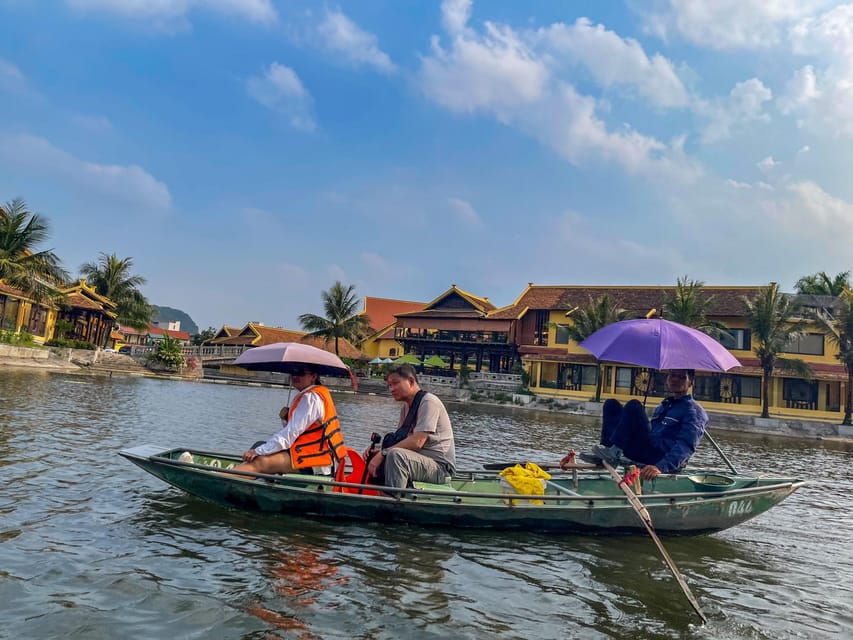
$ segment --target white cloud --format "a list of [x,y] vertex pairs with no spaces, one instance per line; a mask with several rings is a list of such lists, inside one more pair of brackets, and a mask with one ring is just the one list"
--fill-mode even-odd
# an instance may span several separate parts
[[737,83],[726,98],[709,101],[697,101],[694,107],[697,114],[707,119],[708,123],[702,135],[703,142],[709,143],[730,137],[733,128],[757,121],[769,121],[770,117],[764,110],[764,104],[772,99],[772,92],[758,78],[753,78],[744,82]]
[[437,37],[432,38],[432,55],[423,58],[420,73],[421,86],[428,98],[453,111],[459,112],[490,111],[503,120],[511,109],[534,103],[543,96],[550,75],[543,63],[512,29],[486,22],[484,34],[480,37],[473,33],[456,33],[449,50],[443,49]]
[[828,194],[816,183],[810,181],[792,182],[776,199],[766,201],[764,208],[774,223],[780,225],[781,229],[793,239],[797,239],[805,247],[808,239],[814,240],[816,259],[826,250],[827,262],[834,261],[839,258],[848,259],[850,245],[853,241],[853,204]]
[[392,270],[390,265],[387,260],[377,253],[371,252],[365,252],[361,254],[361,261],[369,270],[386,273],[390,272]]
[[396,65],[391,61],[390,57],[379,48],[376,36],[362,29],[340,11],[327,11],[323,20],[318,26],[317,31],[325,47],[332,51],[342,55],[350,63],[357,66],[365,66],[372,67],[382,72],[389,73],[396,71]]
[[448,202],[453,212],[458,219],[467,224],[477,226],[482,224],[482,219],[472,205],[465,200],[457,198],[449,198]]
[[173,205],[168,187],[137,165],[101,164],[82,160],[55,146],[43,138],[26,134],[8,136],[0,136],[0,162],[13,162],[18,170],[30,171],[45,179],[56,180],[87,193],[95,193],[121,203],[130,208],[153,212],[168,210]]
[[813,61],[792,74],[779,105],[782,112],[796,117],[798,125],[829,137],[842,136],[853,136],[853,4],[844,4],[818,15],[804,18],[791,28],[790,35],[791,45],[795,53],[813,58]]
[[799,154],[804,154],[810,152],[810,148],[808,145],[804,145],[796,152]]
[[274,61],[263,75],[249,78],[247,82],[247,89],[250,95],[261,104],[288,117],[290,123],[294,128],[305,131],[312,131],[316,129],[316,124],[313,117],[312,98],[293,69]]
[[756,165],[762,172],[767,173],[780,164],[780,162],[775,160],[772,156],[767,156],[757,163]]
[[[423,57],[419,77],[422,91],[434,102],[456,113],[486,113],[500,122],[518,128],[576,165],[581,165],[603,160],[617,165],[632,173],[639,173],[663,180],[691,180],[699,171],[697,165],[686,158],[683,151],[683,137],[677,138],[669,145],[637,132],[628,123],[612,131],[598,115],[598,104],[594,98],[580,94],[572,84],[558,77],[559,66],[554,60],[554,53],[539,52],[536,47],[554,40],[555,31],[542,30],[535,33],[520,33],[507,26],[486,22],[480,31],[467,27],[451,34],[449,46],[443,46],[436,35],[431,40],[431,54]],[[653,76],[668,63],[651,61],[631,43],[603,31],[603,47],[613,48],[625,57],[631,56]],[[626,79],[615,70],[596,67],[608,82]],[[588,23],[582,22],[574,27],[586,37],[598,38]],[[665,103],[678,102],[677,89]],[[448,5],[444,4],[445,22],[448,22]],[[453,18],[449,22],[458,25],[460,19]]]
[[464,30],[471,15],[472,4],[472,0],[444,0],[441,5],[442,21],[446,31],[453,36]]
[[755,49],[771,47],[783,42],[788,28],[801,17],[810,15],[819,7],[826,4],[826,0],[670,0],[664,3],[666,8],[660,11],[648,7],[658,5],[639,4],[641,14],[645,20],[647,30],[665,39],[677,35],[697,45],[717,50],[738,49]]
[[175,30],[188,27],[187,14],[196,9],[205,9],[228,15],[234,15],[250,21],[261,23],[269,23],[277,21],[277,14],[271,0],[66,0],[67,4],[76,10],[89,13],[113,13],[129,19],[151,23],[154,27]]
[[582,63],[600,85],[605,87],[618,86],[632,87],[652,104],[664,107],[682,107],[688,104],[688,93],[675,71],[673,64],[659,53],[649,57],[637,41],[629,38],[625,39],[601,25],[594,25],[586,18],[579,18],[573,25],[557,23],[538,31],[537,35],[545,49],[558,56],[553,63],[559,65],[562,59]]
[[32,90],[25,76],[16,65],[0,57],[0,92],[6,92],[16,94],[31,94]]
[[727,179],[725,183],[734,188],[739,189],[748,189],[752,188],[752,184],[737,181],[733,179]]

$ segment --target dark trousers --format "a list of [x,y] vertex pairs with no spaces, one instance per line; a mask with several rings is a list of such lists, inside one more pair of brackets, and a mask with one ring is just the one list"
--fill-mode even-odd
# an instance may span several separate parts
[[664,453],[650,441],[651,426],[643,405],[637,400],[630,400],[624,406],[617,400],[608,398],[603,405],[602,416],[601,444],[605,446],[617,445],[627,458],[643,464],[653,464],[662,458]]

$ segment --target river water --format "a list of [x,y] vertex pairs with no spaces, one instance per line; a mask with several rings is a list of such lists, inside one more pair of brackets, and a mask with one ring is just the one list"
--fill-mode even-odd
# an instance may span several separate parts
[[[118,449],[146,443],[238,452],[274,431],[286,390],[125,377],[104,378],[0,369],[0,638],[334,638],[699,638],[710,639],[853,638],[853,447],[844,444],[715,434],[733,463],[747,471],[796,475],[811,482],[769,513],[724,533],[696,538],[664,538],[664,542],[711,621],[700,627],[649,539],[449,531],[333,522],[234,511],[214,506],[173,489],[116,455]],[[557,461],[569,447],[582,448],[594,442],[595,426],[573,423],[571,417],[510,408],[450,404],[460,468],[477,468],[482,462],[512,460]],[[372,430],[389,431],[399,410],[388,397],[337,393],[335,398],[349,444],[362,451]],[[722,466],[711,446],[703,445],[694,460],[700,465]]]

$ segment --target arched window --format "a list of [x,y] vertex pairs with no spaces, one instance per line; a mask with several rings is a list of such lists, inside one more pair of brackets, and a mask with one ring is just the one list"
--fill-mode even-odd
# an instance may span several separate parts
[[391,348],[389,354],[390,357],[395,357],[397,354],[397,349],[395,348]]

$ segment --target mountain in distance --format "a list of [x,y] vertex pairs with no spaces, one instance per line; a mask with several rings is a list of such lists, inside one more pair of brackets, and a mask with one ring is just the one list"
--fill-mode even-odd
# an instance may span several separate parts
[[180,321],[180,330],[188,332],[191,336],[199,333],[199,329],[197,325],[187,313],[181,310],[165,306],[152,305],[156,308],[151,322],[157,322],[162,327],[166,327],[168,322]]

